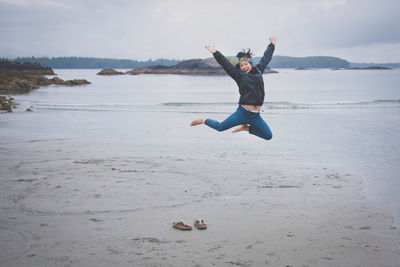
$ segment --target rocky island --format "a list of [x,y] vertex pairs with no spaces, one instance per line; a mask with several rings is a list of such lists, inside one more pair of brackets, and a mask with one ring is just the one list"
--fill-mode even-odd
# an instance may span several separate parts
[[126,73],[114,70],[115,69],[104,69],[98,73],[96,74],[99,75],[122,75],[126,74]]
[[91,84],[87,80],[81,79],[67,80],[65,81],[57,77],[48,78],[44,75],[56,75],[52,69],[44,66],[40,62],[32,63],[26,62],[22,64],[14,61],[2,60],[0,62],[0,109],[8,112],[12,112],[12,110],[15,106],[14,99],[2,95],[9,95],[27,93],[42,86],[46,86],[54,84],[57,85],[71,86],[78,85]]
[[392,70],[392,68],[379,66],[370,66],[368,67],[351,67],[347,69],[349,70]]
[[[160,65],[144,67],[145,68],[136,68],[126,72],[126,74],[136,75],[143,74],[169,74],[192,75],[202,75],[206,76],[223,75],[227,75],[223,68],[218,64],[214,58],[209,58],[205,59],[192,59],[183,61],[175,65],[171,66]],[[99,75],[107,75],[122,74],[122,73],[112,70],[103,70],[97,74]],[[270,69],[266,69],[265,73],[276,73],[278,72]],[[233,66],[237,64],[236,60],[231,58],[227,58],[232,62]]]
[[226,73],[221,67],[210,64],[206,61],[201,59],[190,59],[192,60],[187,60],[170,67],[168,66],[157,65],[159,66],[151,66],[143,68],[139,68],[133,69],[127,72],[127,74],[135,75],[142,74],[175,74],[198,75],[225,75]]
[[7,95],[12,94],[16,94],[27,93],[42,86],[46,86],[54,84],[57,85],[62,85],[71,86],[78,85],[91,84],[87,80],[81,79],[69,80],[65,81],[57,77],[51,78],[44,77],[47,75],[56,75],[52,69],[44,66],[40,63],[30,63],[26,62],[22,64],[12,61],[4,60],[0,62],[0,94]]
[[[166,66],[155,66],[144,68],[139,68],[131,70],[126,73],[134,75],[141,74],[173,74],[196,75],[204,75],[208,76],[217,75],[227,75],[223,68],[218,64],[214,58],[208,58],[206,59],[192,59],[183,61],[175,65],[170,67]],[[237,64],[236,59],[228,58],[234,66]],[[276,73],[278,72],[270,69],[266,69],[265,73]]]

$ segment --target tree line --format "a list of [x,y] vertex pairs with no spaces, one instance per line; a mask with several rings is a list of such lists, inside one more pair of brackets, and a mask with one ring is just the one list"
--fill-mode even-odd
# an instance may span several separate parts
[[50,67],[54,69],[105,69],[109,68],[118,69],[130,69],[143,67],[150,66],[160,65],[171,66],[176,64],[180,62],[180,60],[168,59],[160,59],[144,61],[131,60],[127,59],[116,59],[102,58],[80,57],[17,57],[12,60],[20,63],[29,62],[41,62],[45,66]]
[[[168,59],[161,59],[142,61],[123,59],[97,58],[85,57],[18,57],[11,60],[24,64],[24,62],[41,62],[42,65],[56,69],[130,69],[154,66],[172,66],[182,62],[182,60]],[[351,64],[347,61],[339,58],[323,56],[305,57],[298,57],[278,56],[273,56],[273,57],[269,65],[270,68],[349,68]],[[261,58],[258,57],[253,59],[256,64]]]

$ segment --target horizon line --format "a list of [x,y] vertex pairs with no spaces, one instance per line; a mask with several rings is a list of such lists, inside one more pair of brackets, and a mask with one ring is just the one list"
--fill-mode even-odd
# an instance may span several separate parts
[[[180,61],[184,61],[196,59],[205,59],[212,58],[214,57],[198,58],[177,59],[171,58],[154,58],[156,59],[151,58],[147,60],[143,60],[124,58],[103,57],[87,56],[27,56],[7,57],[1,56],[0,59],[3,60],[3,59],[10,60],[14,60],[18,58],[47,58],[51,59],[56,58],[75,58],[73,57],[80,58],[102,59],[121,60],[127,60],[131,61],[144,62],[161,60]],[[347,62],[357,64],[400,64],[400,62],[361,62],[349,61],[346,59],[334,56],[295,56],[273,55],[275,56],[295,58],[299,58],[320,57],[327,57],[336,58],[347,61]],[[226,56],[229,57],[236,57],[234,56]],[[262,58],[260,57],[253,57],[256,58]]]

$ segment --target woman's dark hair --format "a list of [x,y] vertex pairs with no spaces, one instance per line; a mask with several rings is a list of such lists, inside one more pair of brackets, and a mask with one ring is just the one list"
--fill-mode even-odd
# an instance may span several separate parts
[[240,59],[240,58],[245,57],[250,58],[251,60],[252,55],[253,55],[250,49],[247,49],[247,51],[244,49],[235,56]]
[[236,65],[236,68],[239,69],[240,69],[240,60],[241,58],[245,57],[249,59],[248,62],[252,65],[253,65],[253,61],[251,59],[252,55],[253,55],[250,49],[248,47],[247,52],[245,49],[241,49],[243,50],[236,55],[236,56],[239,60],[239,61]]

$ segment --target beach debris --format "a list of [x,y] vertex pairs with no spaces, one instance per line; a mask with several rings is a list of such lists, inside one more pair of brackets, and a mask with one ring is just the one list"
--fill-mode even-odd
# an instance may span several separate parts
[[299,185],[259,185],[261,186],[257,186],[257,188],[273,188],[284,189],[297,188],[301,188],[301,186]]
[[[160,239],[152,237],[139,237],[131,239],[136,242],[147,243],[151,243],[162,244],[171,243],[171,241],[167,239]],[[174,242],[177,243],[183,243],[186,241],[182,240],[178,240]]]
[[293,237],[296,236],[292,233],[290,232],[286,234],[288,238],[289,237]]
[[225,263],[233,265],[242,266],[249,266],[251,265],[250,263],[252,262],[243,261],[245,262],[239,261],[228,261],[230,262],[225,262]]
[[17,182],[32,182],[38,180],[36,179],[18,179],[13,181]]

